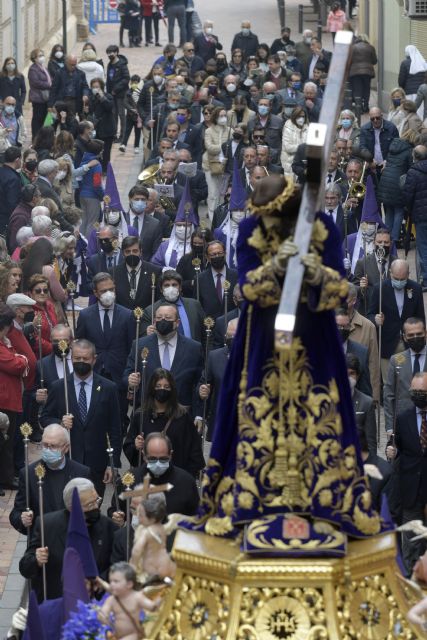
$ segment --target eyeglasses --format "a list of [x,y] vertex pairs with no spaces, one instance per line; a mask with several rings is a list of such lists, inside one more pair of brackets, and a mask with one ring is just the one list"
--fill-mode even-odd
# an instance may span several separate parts
[[374,116],[370,118],[370,121],[378,121],[382,120],[382,116]]
[[61,448],[65,445],[55,445],[42,442],[42,447],[49,450],[56,451],[61,450]]
[[194,48],[190,48],[192,49],[186,49],[185,52],[194,52]]
[[255,136],[254,134],[253,139],[256,140],[263,140],[265,139],[264,136]]
[[161,462],[166,463],[164,462],[169,462],[170,458],[168,457],[161,457],[147,456],[146,458],[147,462]]
[[39,294],[48,294],[49,290],[48,288],[36,288],[38,289],[34,289],[34,293]]
[[223,257],[225,256],[224,252],[219,253],[209,254],[208,253],[208,258]]
[[90,511],[99,507],[102,503],[102,498],[98,496],[95,500],[91,502],[84,505],[81,505],[83,510],[86,511]]

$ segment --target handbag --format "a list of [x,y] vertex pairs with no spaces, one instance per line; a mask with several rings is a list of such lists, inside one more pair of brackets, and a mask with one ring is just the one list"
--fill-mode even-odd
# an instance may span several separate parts
[[42,89],[44,90],[40,90],[41,96],[43,101],[46,102],[49,100],[50,93],[49,89]]
[[225,163],[218,161],[210,161],[209,164],[209,170],[212,176],[213,175],[221,175],[224,173],[225,169]]

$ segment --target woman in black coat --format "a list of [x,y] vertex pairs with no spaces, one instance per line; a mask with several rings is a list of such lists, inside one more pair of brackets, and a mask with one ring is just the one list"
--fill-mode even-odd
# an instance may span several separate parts
[[53,46],[51,51],[48,63],[48,71],[52,79],[53,80],[57,72],[64,67],[64,52],[62,44],[57,44]]
[[104,146],[102,158],[102,172],[106,173],[108,163],[110,160],[112,146],[116,132],[116,125],[113,113],[113,97],[109,94],[105,92],[105,85],[102,79],[95,78],[90,82],[91,94],[89,101],[89,119],[93,122],[96,133],[96,138],[104,142]]
[[154,371],[147,385],[143,414],[142,429],[142,435],[140,435],[140,410],[137,411],[130,425],[128,433],[123,446],[123,450],[132,467],[139,466],[139,451],[143,450],[144,438],[153,432],[161,432],[166,434],[172,442],[172,461],[174,465],[181,468],[196,477],[205,464],[201,443],[201,439],[191,416],[183,406],[178,403],[175,381],[170,372],[159,367]]
[[416,132],[409,130],[400,138],[394,138],[391,142],[387,158],[387,162],[381,175],[377,195],[379,201],[383,203],[385,211],[385,221],[386,225],[390,231],[392,240],[396,242],[399,240],[401,227],[404,214],[404,203],[400,183],[400,179],[409,169],[412,164],[412,153],[416,137]]
[[414,45],[408,45],[405,49],[405,59],[401,62],[398,79],[398,84],[405,92],[407,99],[415,101],[417,92],[419,87],[424,81],[425,73],[427,69],[427,64],[422,55]]
[[0,100],[3,101],[8,97],[14,97],[16,101],[16,112],[22,114],[23,105],[25,100],[26,92],[26,88],[24,76],[18,70],[16,60],[12,57],[7,57],[4,62],[0,76]]

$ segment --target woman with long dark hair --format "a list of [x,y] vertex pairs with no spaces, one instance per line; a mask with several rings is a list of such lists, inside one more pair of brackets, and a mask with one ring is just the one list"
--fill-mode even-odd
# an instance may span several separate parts
[[25,100],[26,90],[25,80],[23,74],[18,71],[16,60],[12,57],[7,57],[4,62],[0,75],[0,100],[3,101],[10,96],[14,97],[16,101],[16,111],[18,114],[22,114],[23,105]]
[[54,254],[51,242],[46,238],[40,238],[33,243],[29,252],[22,265],[23,273],[23,291],[28,290],[32,276],[36,274],[41,274],[47,279],[49,284],[50,294],[53,300],[62,303],[66,301],[67,296],[64,290],[61,286],[57,275],[58,269],[56,264],[56,271],[54,267]]
[[178,403],[176,385],[173,375],[167,370],[158,367],[153,373],[147,385],[145,401],[143,407],[142,434],[140,434],[141,411],[137,411],[131,423],[123,448],[125,454],[132,466],[138,466],[139,451],[143,449],[144,439],[149,433],[158,432],[166,434],[171,440],[173,449],[172,456],[173,464],[196,476],[205,465],[200,437],[192,418],[185,407]]
[[37,152],[38,158],[38,162],[48,159],[53,159],[52,151],[54,146],[55,138],[55,132],[54,128],[50,126],[46,126],[39,129],[38,133],[35,136],[33,144],[33,149]]

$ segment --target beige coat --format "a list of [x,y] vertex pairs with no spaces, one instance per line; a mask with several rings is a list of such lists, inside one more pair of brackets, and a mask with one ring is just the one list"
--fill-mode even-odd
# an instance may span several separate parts
[[363,345],[368,348],[369,368],[371,382],[374,400],[378,402],[380,397],[380,380],[379,359],[377,337],[375,325],[371,321],[360,314],[359,312],[355,311],[350,322],[351,331],[350,335],[350,339]]
[[221,154],[221,147],[223,143],[228,141],[231,136],[231,129],[227,126],[221,126],[216,124],[207,128],[205,132],[205,152],[202,159],[202,167],[204,171],[210,171],[210,162],[216,162],[220,161]]

